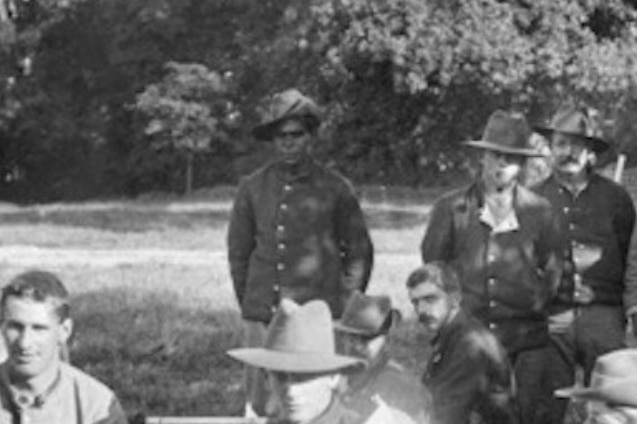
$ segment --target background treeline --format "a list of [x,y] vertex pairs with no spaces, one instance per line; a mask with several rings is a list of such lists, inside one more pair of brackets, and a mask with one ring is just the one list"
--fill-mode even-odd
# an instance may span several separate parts
[[489,114],[497,107],[524,111],[532,122],[548,119],[559,103],[578,99],[597,109],[600,121],[618,149],[631,153],[637,118],[637,0],[72,0],[0,0],[0,198],[18,201],[38,201],[138,194],[151,191],[181,191],[235,181],[269,156],[268,146],[251,140],[248,129],[256,122],[256,105],[266,94],[295,85],[317,99],[328,110],[318,154],[357,182],[427,186],[448,183],[466,172],[466,151],[459,142],[479,135]]

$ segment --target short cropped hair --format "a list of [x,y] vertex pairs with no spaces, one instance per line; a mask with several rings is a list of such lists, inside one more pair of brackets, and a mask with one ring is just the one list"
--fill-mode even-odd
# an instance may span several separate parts
[[458,275],[453,267],[442,261],[433,261],[428,263],[427,263],[413,271],[409,276],[406,283],[407,289],[412,289],[421,284],[426,282],[434,284],[446,293],[449,294],[459,295],[461,291]]
[[17,297],[23,299],[29,299],[38,302],[50,302],[54,305],[54,310],[61,322],[70,317],[69,293],[56,275],[48,271],[36,270],[30,270],[15,276],[2,290],[0,300],[0,307],[3,315],[8,297]]

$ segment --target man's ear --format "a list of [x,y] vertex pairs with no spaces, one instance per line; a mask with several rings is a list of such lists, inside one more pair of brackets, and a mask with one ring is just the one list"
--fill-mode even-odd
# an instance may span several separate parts
[[58,337],[58,341],[61,345],[65,345],[68,341],[72,334],[73,330],[73,322],[71,318],[67,318],[62,321],[60,325],[60,329]]

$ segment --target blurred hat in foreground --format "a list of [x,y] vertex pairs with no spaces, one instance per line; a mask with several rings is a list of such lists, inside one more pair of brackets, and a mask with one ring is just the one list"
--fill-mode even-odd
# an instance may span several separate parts
[[556,397],[566,397],[585,400],[594,400],[606,402],[618,406],[624,406],[637,407],[637,349],[632,348],[616,350],[599,357],[592,372],[589,387],[573,387],[560,389],[555,392]]
[[354,366],[364,364],[360,359],[336,354],[333,328],[331,314],[328,306],[323,300],[313,300],[303,305],[299,305],[288,299],[283,299],[269,327],[264,346],[260,348],[244,348],[231,350],[227,353],[237,360],[253,366],[269,370],[296,373],[315,373],[335,371]]

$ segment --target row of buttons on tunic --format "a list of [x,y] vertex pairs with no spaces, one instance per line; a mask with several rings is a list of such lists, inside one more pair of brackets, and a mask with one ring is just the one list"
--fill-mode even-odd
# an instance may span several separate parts
[[[277,249],[279,253],[279,258],[281,258],[285,251],[287,247],[285,243],[281,239],[285,231],[285,225],[281,223],[281,214],[279,216],[279,223],[277,226],[277,237],[279,240],[277,243]],[[284,271],[286,267],[285,263],[278,261],[276,267],[276,268],[279,273]],[[282,213],[287,212],[288,208],[288,203],[281,203],[279,206],[280,212]],[[273,290],[278,297],[280,291],[280,287],[278,283],[273,284]],[[285,184],[283,188],[284,192],[289,192],[292,190],[292,186],[289,184]],[[272,313],[276,313],[276,306],[274,305],[271,307]],[[278,299],[275,300],[278,302]]]

